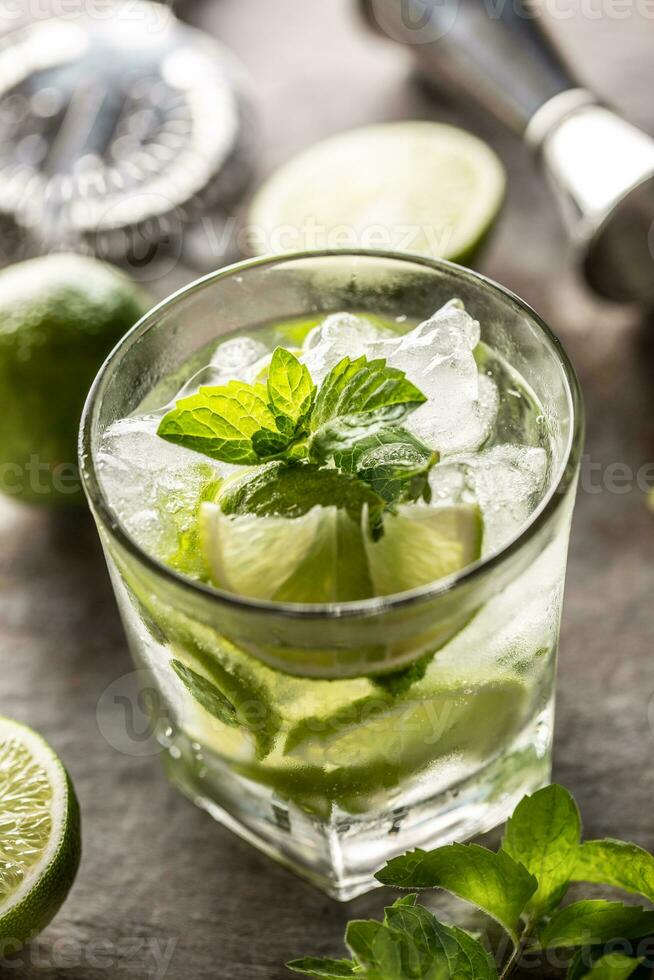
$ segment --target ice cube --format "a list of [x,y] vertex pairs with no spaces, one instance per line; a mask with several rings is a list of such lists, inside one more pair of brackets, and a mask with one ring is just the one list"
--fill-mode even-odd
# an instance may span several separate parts
[[214,367],[207,365],[196,372],[181,388],[174,396],[167,405],[162,407],[157,414],[160,416],[172,409],[179,400],[193,395],[197,393],[201,387],[207,387],[216,386],[226,382],[222,374]]
[[421,351],[432,357],[438,354],[449,355],[457,351],[473,351],[480,341],[480,324],[467,313],[461,299],[452,299],[428,318],[402,337],[398,349],[398,354],[405,352],[418,356]]
[[312,329],[305,339],[301,359],[309,369],[314,383],[320,384],[329,372],[343,357],[348,356],[353,359],[365,355],[370,358],[377,356],[374,352],[374,345],[384,337],[384,333],[364,317],[343,312],[330,315],[320,324]]
[[156,432],[160,414],[120,419],[105,431],[97,456],[97,469],[103,489],[120,521],[144,549],[164,558],[174,554],[179,544],[180,536],[191,530],[196,517],[198,503],[207,486],[236,469],[201,456],[194,452],[172,444],[158,436]]
[[266,346],[261,342],[251,337],[244,336],[230,339],[223,342],[216,349],[209,364],[225,379],[219,383],[225,383],[231,380],[248,380],[249,369],[268,353]]
[[481,507],[484,520],[484,553],[504,545],[518,533],[542,498],[548,474],[548,459],[546,451],[541,448],[506,444],[491,447],[467,458],[464,464],[467,474],[467,484]]
[[466,464],[453,461],[449,462],[445,461],[433,467],[430,473],[429,480],[433,505],[453,505],[474,500],[468,484],[468,473]]
[[496,389],[491,379],[484,375],[480,376],[473,352],[479,342],[480,332],[479,324],[467,313],[459,300],[452,300],[402,338],[389,355],[389,363],[405,372],[407,376],[427,397],[428,401],[409,417],[407,425],[417,436],[444,455],[457,454],[479,448],[490,434],[499,402]]

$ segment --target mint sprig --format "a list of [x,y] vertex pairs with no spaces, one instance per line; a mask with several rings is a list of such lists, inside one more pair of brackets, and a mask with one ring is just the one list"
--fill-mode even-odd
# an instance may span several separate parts
[[180,400],[174,409],[166,414],[159,425],[158,434],[168,441],[211,457],[231,464],[252,465],[283,452],[290,439],[280,431],[268,400],[266,388],[262,385],[250,385],[236,380],[220,387],[204,387],[196,394]]
[[507,823],[502,846],[502,850],[526,867],[537,879],[538,887],[536,893],[532,895],[524,911],[528,917],[536,921],[560,904],[568,888],[580,848],[581,830],[581,821],[578,809],[570,794],[561,787],[553,786],[545,793],[524,798],[518,806]]
[[308,370],[291,351],[279,347],[273,353],[265,385],[233,381],[223,386],[201,388],[197,394],[182,399],[162,418],[157,433],[166,440],[230,464],[257,466],[274,461],[290,466],[301,464],[333,468],[368,485],[386,504],[427,496],[428,474],[439,455],[398,425],[427,399],[402,371],[388,366],[384,359],[343,358],[329,373],[318,391]]
[[363,356],[352,362],[348,356],[338,363],[327,376],[320,389],[309,423],[311,435],[309,449],[311,457],[319,461],[327,461],[337,453],[347,450],[355,442],[384,428],[397,425],[427,400],[425,395],[407,379],[401,370],[389,367],[384,359],[368,360]]
[[304,424],[311,414],[316,393],[316,387],[313,383],[308,369],[288,350],[278,347],[274,352],[270,364],[267,382],[267,388],[270,408],[275,417],[279,430],[293,436],[303,429]]
[[[560,908],[570,882],[584,880],[639,893],[653,903],[654,857],[635,845],[613,840],[581,842],[581,820],[574,800],[564,787],[553,785],[523,799],[508,822],[501,848],[496,853],[474,844],[455,844],[429,851],[415,851],[391,860],[377,876],[380,882],[407,889],[441,888],[476,906],[501,924],[510,937],[513,947],[502,963],[496,964],[482,943],[456,927],[440,923],[434,915],[417,904],[414,891],[385,910],[384,922],[372,920],[350,922],[344,939],[353,957],[349,960],[298,959],[286,965],[296,973],[331,980],[346,977],[376,980],[505,980],[514,973],[525,953],[537,956],[551,949],[561,949],[568,958],[567,980],[627,980],[639,967],[643,959],[636,954],[636,941],[654,935],[654,910],[615,901],[581,900]],[[618,953],[611,946],[618,940],[632,943],[633,956],[624,942]]]
[[349,474],[333,468],[320,468],[312,464],[290,467],[278,462],[273,462],[232,480],[224,489],[220,499],[221,508],[226,515],[241,515],[248,514],[261,517],[273,516],[299,518],[317,506],[327,507],[334,506],[343,510],[357,522],[363,510],[367,509],[371,532],[381,525],[385,501],[366,483]]
[[387,502],[417,500],[421,498],[430,499],[428,476],[431,469],[440,458],[438,453],[432,450],[406,429],[394,426],[373,433],[334,454],[334,463],[344,472],[354,474],[367,483]]

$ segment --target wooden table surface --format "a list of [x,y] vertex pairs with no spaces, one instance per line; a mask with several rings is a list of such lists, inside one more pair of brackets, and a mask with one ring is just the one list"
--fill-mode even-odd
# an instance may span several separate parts
[[[405,53],[365,32],[348,0],[205,0],[188,0],[181,12],[235,48],[251,71],[263,118],[262,172],[318,138],[364,122],[411,117],[436,118],[468,124],[497,147],[510,172],[508,207],[483,269],[525,297],[559,333],[579,368],[589,413],[586,455],[572,539],[558,686],[555,776],[578,796],[588,836],[618,835],[654,850],[654,656],[654,520],[641,487],[654,481],[654,406],[652,325],[635,311],[594,302],[576,278],[552,203],[523,147],[493,123],[454,104],[436,101],[412,83]],[[379,914],[386,897],[381,891],[340,907],[221,828],[169,788],[150,742],[125,742],[114,694],[129,691],[130,661],[94,530],[88,518],[59,519],[7,502],[0,505],[0,710],[40,729],[65,759],[77,786],[84,817],[84,860],[73,892],[54,924],[2,976],[45,980],[164,979],[282,980],[286,959],[306,953],[339,954],[346,919]],[[552,25],[588,80],[640,124],[654,130],[652,41],[654,21],[636,4],[586,3],[586,16],[573,15],[562,0]]]

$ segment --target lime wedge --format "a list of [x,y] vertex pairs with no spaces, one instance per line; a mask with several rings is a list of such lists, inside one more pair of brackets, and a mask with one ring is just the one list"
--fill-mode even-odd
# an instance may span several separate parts
[[290,731],[285,746],[285,754],[306,765],[329,767],[383,765],[412,769],[423,761],[430,761],[454,752],[468,752],[477,757],[483,757],[498,736],[512,730],[524,704],[524,689],[520,683],[512,679],[461,688],[446,689],[415,697],[395,698],[372,695],[351,704],[330,716],[305,719]]
[[61,762],[44,740],[30,729],[6,718],[0,718],[0,954],[4,955],[15,950],[46,927],[62,905],[75,879],[81,853],[79,808],[71,782]]
[[345,512],[335,507],[314,507],[304,515],[293,518],[244,515],[226,516],[218,504],[204,503],[200,509],[201,539],[213,582],[220,588],[247,597],[297,603],[324,603],[364,598],[372,594],[361,530]]
[[395,515],[387,515],[384,520],[384,535],[374,542],[367,534],[364,539],[375,595],[389,595],[424,586],[460,570],[480,557],[483,529],[481,514],[478,505],[462,504],[449,507],[402,506]]
[[316,145],[288,162],[263,185],[251,204],[248,229],[253,253],[330,248],[386,248],[461,261],[470,259],[494,222],[504,198],[505,173],[496,155],[485,143],[466,131],[445,124],[411,121],[376,125],[343,133]]
[[513,677],[421,693],[419,697],[394,698],[371,695],[333,713],[304,719],[288,732],[284,750],[287,758],[300,766],[304,791],[352,794],[357,788],[369,792],[392,785],[430,765],[465,758],[476,760],[486,759],[503,750],[521,730],[528,702],[526,687]]

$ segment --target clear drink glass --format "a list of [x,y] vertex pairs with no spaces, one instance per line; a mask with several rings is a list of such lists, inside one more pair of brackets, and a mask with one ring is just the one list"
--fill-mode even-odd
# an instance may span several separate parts
[[[582,443],[582,413],[578,381],[561,345],[535,313],[513,294],[479,275],[447,263],[381,252],[330,252],[257,259],[222,270],[192,284],[156,307],[123,339],[103,367],[89,395],[81,432],[81,465],[85,489],[97,524],[134,660],[150,679],[158,736],[170,778],[192,800],[229,828],[342,901],[373,887],[373,874],[390,858],[409,849],[469,838],[504,821],[521,797],[549,781],[556,660],[568,538]],[[383,317],[422,320],[455,295],[481,324],[483,341],[509,363],[538,398],[551,436],[547,488],[539,505],[513,540],[452,577],[404,594],[335,605],[293,605],[249,599],[217,591],[178,573],[139,547],[103,487],[97,450],[109,425],[134,413],[155,387],[175,396],[180,370],[194,353],[234,331],[252,332],[261,324],[354,309]],[[218,717],[201,690],[190,693],[170,666],[174,659],[210,680],[237,709],[234,717]],[[425,676],[411,684],[379,685],[374,677],[403,668],[430,653],[436,653]]]

